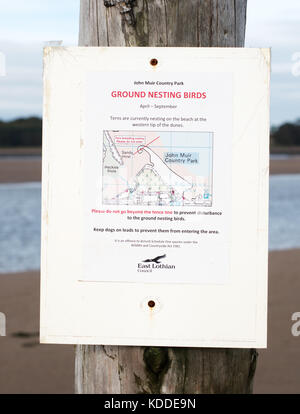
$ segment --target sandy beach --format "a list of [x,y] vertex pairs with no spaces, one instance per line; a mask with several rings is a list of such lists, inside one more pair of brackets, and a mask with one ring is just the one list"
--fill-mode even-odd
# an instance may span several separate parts
[[[41,181],[41,159],[37,156],[27,159],[21,156],[20,155],[19,160],[17,156],[12,157],[7,156],[0,158],[0,183],[7,183],[35,181]],[[291,174],[300,173],[300,156],[295,156],[290,159],[276,160],[271,160],[270,165],[270,174]]]
[[300,172],[300,156],[293,156],[293,157],[286,159],[278,160],[274,160],[274,159],[270,161],[270,174],[299,174]]
[[[74,347],[62,345],[40,345],[38,336],[39,324],[39,272],[29,272],[21,274],[0,275],[0,297],[1,311],[7,315],[7,337],[0,337],[0,393],[72,393],[74,389]],[[299,302],[300,280],[299,276],[300,262],[300,250],[290,250],[270,253],[269,270],[269,297],[268,350],[259,350],[259,357],[254,386],[254,393],[300,393],[300,337],[292,337],[291,332],[291,314],[299,310]]]
[[291,333],[292,322],[291,317],[293,313],[299,311],[300,273],[300,249],[296,250],[278,251],[271,252],[269,256],[269,294],[268,317],[268,348],[265,350],[259,350],[259,357],[255,379],[254,390],[255,393],[300,393],[300,336],[294,337]]
[[12,158],[14,159],[4,158],[0,160],[0,182],[5,183],[28,182],[41,181],[41,159],[37,158],[21,159]]
[[17,274],[0,274],[0,309],[6,316],[6,337],[0,337],[0,394],[11,393],[74,393],[74,347],[62,345],[39,345],[39,272],[30,272]]

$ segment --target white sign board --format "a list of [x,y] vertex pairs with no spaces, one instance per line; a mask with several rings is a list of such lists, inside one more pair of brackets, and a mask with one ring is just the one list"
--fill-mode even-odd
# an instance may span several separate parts
[[268,223],[269,97],[270,54],[268,49],[206,48],[54,48],[45,48],[44,93],[42,263],[41,340],[47,343],[228,347],[266,347]]

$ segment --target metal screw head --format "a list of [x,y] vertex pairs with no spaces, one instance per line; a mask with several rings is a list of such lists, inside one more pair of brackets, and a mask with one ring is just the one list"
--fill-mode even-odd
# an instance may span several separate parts
[[148,303],[149,308],[154,308],[155,306],[155,302],[152,300],[151,299]]
[[150,64],[153,66],[157,66],[158,62],[159,61],[155,58],[154,58],[150,60]]

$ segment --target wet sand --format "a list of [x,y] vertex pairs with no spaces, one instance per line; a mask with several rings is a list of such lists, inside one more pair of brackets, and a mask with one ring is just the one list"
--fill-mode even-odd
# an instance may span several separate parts
[[74,393],[74,347],[63,345],[39,345],[39,272],[30,272],[17,274],[0,275],[0,311],[6,314],[6,337],[0,337],[0,394],[9,393]]
[[271,160],[270,163],[270,174],[300,174],[300,156],[294,156],[287,159],[277,160]]
[[13,157],[16,156],[41,156],[42,152],[42,148],[40,147],[12,147],[10,148],[0,147],[0,157],[3,156],[9,156]]
[[[13,157],[0,157],[0,183],[15,183],[20,182],[41,181],[41,159],[37,157],[30,157],[27,159],[21,156],[19,157],[15,156]],[[300,156],[288,159],[280,160],[271,160],[270,165],[270,174],[287,174],[300,173]]]
[[[38,336],[39,324],[39,272],[29,272],[24,274],[0,275],[0,310],[7,315],[7,337],[0,337],[0,393],[72,393],[74,389],[74,347],[63,345],[40,345]],[[291,333],[292,322],[291,317],[292,313],[299,311],[300,279],[299,275],[300,263],[300,250],[290,250],[270,253],[269,274],[269,319],[268,350],[259,350],[259,356],[254,388],[254,393],[300,393],[300,337],[293,337]]]
[[18,159],[17,157],[12,158],[8,157],[3,157],[5,158],[0,158],[0,183],[9,183],[30,182],[34,182],[41,181],[41,159],[37,157],[37,158],[31,157],[27,159],[23,158]]
[[291,327],[294,322],[291,319],[292,314],[300,311],[300,249],[280,251],[271,252],[269,258],[269,295],[268,318],[268,348],[265,350],[259,350],[259,356],[254,389],[254,393],[300,393],[300,336],[294,337],[291,332]]

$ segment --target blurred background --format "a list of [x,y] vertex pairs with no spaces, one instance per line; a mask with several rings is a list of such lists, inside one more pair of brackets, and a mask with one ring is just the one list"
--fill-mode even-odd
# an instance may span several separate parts
[[[42,47],[52,41],[62,41],[63,46],[76,45],[78,41],[79,21],[79,0],[15,0],[11,2],[0,0],[0,311],[6,315],[6,336],[0,338],[0,393],[72,393],[74,378],[74,350],[73,346],[53,345],[39,345],[39,277],[40,255],[41,160],[42,124]],[[254,393],[300,393],[300,336],[292,336],[292,314],[300,310],[300,74],[300,0],[248,0],[246,47],[272,47],[270,162],[269,302],[268,350],[260,350],[254,388]]]

